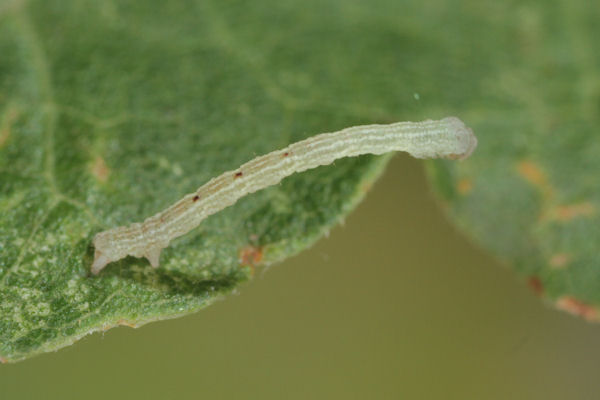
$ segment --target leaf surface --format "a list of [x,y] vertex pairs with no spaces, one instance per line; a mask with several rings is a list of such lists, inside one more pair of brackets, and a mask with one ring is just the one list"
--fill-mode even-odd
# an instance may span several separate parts
[[[597,39],[600,5],[579,1],[569,2],[520,2],[513,10],[514,18],[507,18],[505,6],[496,5],[500,14],[483,17],[481,24],[497,34],[488,43],[491,52],[471,52],[473,64],[483,59],[494,64],[478,82],[479,105],[474,107],[464,116],[478,134],[479,144],[476,154],[467,162],[459,165],[436,161],[428,162],[429,176],[442,203],[453,221],[476,242],[513,267],[534,292],[558,308],[592,321],[600,321],[600,261],[598,254],[600,239],[600,188],[598,176],[600,169],[600,142],[597,137],[600,120],[600,56]],[[500,21],[504,27],[501,31],[496,29]]]
[[[96,278],[89,273],[93,255],[91,240],[97,231],[141,220],[165,208],[206,181],[255,157],[320,132],[368,121],[368,110],[356,115],[351,104],[331,104],[323,108],[319,99],[328,97],[329,90],[313,83],[317,64],[309,68],[294,63],[307,49],[289,55],[285,40],[259,24],[264,9],[229,15],[235,9],[197,2],[151,3],[78,1],[2,2],[0,23],[0,281],[0,361],[14,361],[68,345],[85,334],[119,325],[138,326],[150,321],[179,316],[201,309],[252,276],[253,266],[278,261],[310,245],[351,210],[390,157],[363,157],[337,162],[335,166],[288,178],[282,184],[250,196],[202,223],[198,229],[174,242],[163,254],[161,268],[154,270],[142,259],[129,258],[112,264]],[[295,9],[279,9],[282,18],[294,19]]]
[[141,220],[161,210],[215,176],[257,156],[312,135],[349,126],[459,115],[479,136],[479,149],[464,163],[429,162],[429,175],[450,216],[474,239],[516,267],[540,291],[566,309],[594,320],[600,297],[597,256],[599,191],[596,184],[600,150],[596,133],[600,112],[599,52],[594,47],[599,8],[584,1],[502,2],[473,0],[422,2],[330,0],[244,2],[240,1],[0,0],[0,361],[15,361],[68,345],[87,333],[120,325],[136,325],[198,311],[252,276],[252,265],[276,262],[307,247],[350,211],[382,169],[389,157],[359,157],[291,177],[279,185],[249,196],[203,222],[199,228],[176,241],[162,253],[161,268],[152,270],[145,260],[130,258],[111,265],[98,277],[88,275],[93,253],[90,240],[97,231]]

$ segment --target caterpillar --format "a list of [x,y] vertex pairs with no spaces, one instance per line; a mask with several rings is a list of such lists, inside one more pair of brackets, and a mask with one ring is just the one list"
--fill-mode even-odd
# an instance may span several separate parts
[[436,158],[463,159],[469,156],[477,145],[477,140],[471,129],[456,117],[448,117],[440,120],[427,120],[420,122],[400,122],[387,125],[371,125],[357,126],[330,133],[322,133],[253,159],[235,170],[226,172],[210,180],[195,192],[187,195],[166,209],[140,223],[115,228],[96,234],[93,240],[95,255],[91,268],[92,274],[97,274],[108,264],[128,256],[145,257],[154,268],[158,267],[161,251],[174,239],[187,233],[196,227],[207,217],[233,204],[241,197],[278,183],[284,178],[292,174],[332,163],[336,159],[364,154],[381,154],[393,151],[405,151],[417,158]]

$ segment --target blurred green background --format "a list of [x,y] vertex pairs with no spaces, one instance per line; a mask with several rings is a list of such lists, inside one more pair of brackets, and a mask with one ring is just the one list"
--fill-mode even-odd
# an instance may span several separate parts
[[600,327],[543,306],[524,284],[518,284],[513,273],[470,243],[447,222],[427,188],[422,163],[403,154],[395,157],[385,174],[358,209],[316,246],[281,264],[257,270],[255,279],[227,299],[191,316],[147,325],[137,330],[122,327],[84,338],[73,346],[20,363],[0,367],[0,399],[98,399],[277,398],[300,399],[429,398],[454,399],[595,399],[600,391]]

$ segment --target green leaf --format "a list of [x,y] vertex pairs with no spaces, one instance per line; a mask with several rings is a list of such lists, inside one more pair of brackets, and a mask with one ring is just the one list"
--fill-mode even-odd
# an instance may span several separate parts
[[497,5],[501,14],[484,16],[481,22],[494,36],[488,44],[492,52],[477,51],[472,46],[484,37],[478,35],[463,48],[470,51],[472,63],[495,64],[482,76],[473,74],[479,105],[471,108],[465,118],[477,133],[479,141],[477,152],[468,162],[458,165],[436,161],[428,162],[429,177],[441,202],[453,221],[476,242],[513,267],[535,292],[557,307],[591,321],[600,321],[600,261],[598,254],[600,239],[600,189],[598,174],[600,170],[600,142],[597,137],[600,119],[600,59],[597,42],[600,7],[597,3],[551,1],[538,3],[520,4],[510,11],[512,20],[505,19],[507,8]]
[[[360,157],[291,177],[278,186],[251,195],[216,215],[164,251],[159,270],[150,269],[145,260],[129,258],[111,265],[97,278],[88,274],[92,256],[91,239],[96,232],[150,216],[220,173],[262,154],[313,134],[359,124],[460,116],[479,134],[480,146],[472,159],[454,166],[443,162],[429,164],[430,174],[450,214],[479,241],[541,284],[546,295],[587,313],[600,299],[596,259],[598,190],[594,187],[600,149],[593,135],[599,119],[600,85],[597,75],[600,52],[593,50],[599,8],[583,1],[506,2],[461,0],[432,2],[383,0],[232,1],[0,0],[0,360],[14,361],[67,345],[87,333],[121,324],[138,324],[197,311],[251,276],[253,264],[273,263],[307,247],[350,211],[382,169],[388,158]],[[569,221],[539,218],[562,206],[572,206]],[[542,186],[519,170],[541,171]]]
[[[205,221],[198,229],[174,242],[162,255],[162,267],[154,271],[145,260],[131,258],[112,264],[96,278],[89,273],[93,252],[90,241],[97,231],[142,219],[168,206],[212,177],[263,154],[316,133],[377,119],[368,102],[330,101],[331,89],[319,83],[321,63],[296,63],[312,50],[306,46],[290,53],[288,45],[297,33],[289,32],[288,39],[275,34],[262,22],[270,8],[247,9],[248,13],[197,2],[148,2],[41,1],[1,3],[0,29],[0,361],[14,361],[68,345],[85,334],[119,325],[138,326],[150,321],[179,316],[203,308],[253,275],[253,265],[276,262],[312,244],[353,208],[390,157],[363,157],[337,162],[335,166],[292,177],[280,185],[255,194]],[[286,32],[297,10],[282,8],[278,31]],[[329,49],[324,47],[319,50],[324,58]],[[335,75],[335,67],[325,73]]]

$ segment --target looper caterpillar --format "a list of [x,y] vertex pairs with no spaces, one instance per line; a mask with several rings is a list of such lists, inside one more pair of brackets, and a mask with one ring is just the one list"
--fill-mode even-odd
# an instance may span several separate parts
[[135,223],[98,233],[94,238],[95,258],[91,268],[92,273],[97,274],[109,263],[131,255],[137,257],[146,257],[153,267],[158,267],[160,254],[170,241],[185,234],[196,227],[207,217],[233,204],[241,197],[275,184],[291,174],[329,164],[339,158],[357,156],[363,154],[381,154],[393,151],[405,151],[417,158],[439,158],[462,159],[468,157],[476,147],[477,141],[471,130],[457,117],[448,117],[438,121],[428,120],[420,122],[400,122],[388,125],[370,125],[351,127],[336,132],[319,134],[254,159],[244,164],[234,171],[228,171],[209,181],[193,193],[187,195],[163,211],[146,219],[143,223]]

